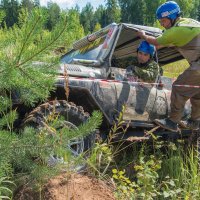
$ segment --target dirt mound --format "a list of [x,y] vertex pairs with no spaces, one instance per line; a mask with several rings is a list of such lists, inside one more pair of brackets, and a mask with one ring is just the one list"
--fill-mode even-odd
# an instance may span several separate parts
[[54,178],[49,180],[42,191],[41,194],[37,193],[35,193],[29,188],[24,188],[24,187],[16,194],[14,199],[17,200],[36,200],[41,199],[41,195],[43,200],[113,200],[115,199],[111,188],[106,184],[102,181],[84,175],[78,174],[74,174],[69,177],[66,176],[68,175],[60,175]]

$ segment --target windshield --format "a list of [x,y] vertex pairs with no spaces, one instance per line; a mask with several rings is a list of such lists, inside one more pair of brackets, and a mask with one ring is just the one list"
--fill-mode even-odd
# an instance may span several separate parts
[[95,40],[95,41],[90,43],[82,48],[81,48],[77,50],[73,50],[68,53],[62,57],[61,62],[66,63],[71,63],[72,61],[72,59],[81,59],[92,60],[96,60],[101,50],[106,37],[106,34],[105,36]]

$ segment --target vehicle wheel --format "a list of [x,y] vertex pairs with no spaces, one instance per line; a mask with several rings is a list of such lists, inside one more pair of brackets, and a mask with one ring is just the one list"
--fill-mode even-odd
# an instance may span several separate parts
[[[41,131],[43,129],[47,127],[46,125],[48,117],[52,115],[58,116],[62,118],[62,127],[60,125],[60,130],[63,126],[69,129],[78,129],[78,126],[86,122],[89,118],[89,114],[85,112],[84,112],[83,108],[72,103],[68,103],[68,102],[64,100],[60,100],[58,101],[53,101],[45,103],[39,106],[32,111],[26,118],[23,124],[23,127],[27,126],[31,126]],[[66,147],[66,148],[70,149],[72,156],[76,157],[83,153],[85,151],[89,149],[94,144],[95,138],[95,133],[93,133],[88,136],[84,138],[83,137],[75,138],[72,139],[67,142]],[[53,166],[57,163],[59,162],[63,162],[63,159],[58,157],[54,155],[50,155],[49,159],[48,160],[48,165]],[[76,171],[80,171],[84,166],[79,164],[79,165],[73,167]],[[49,134],[53,135],[52,134],[51,130],[49,130]]]

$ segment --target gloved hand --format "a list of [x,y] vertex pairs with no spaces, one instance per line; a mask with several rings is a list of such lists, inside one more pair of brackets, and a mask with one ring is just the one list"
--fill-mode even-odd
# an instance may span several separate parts
[[127,67],[126,70],[126,75],[125,73],[126,77],[126,81],[127,80],[131,82],[136,82],[137,81],[137,77],[135,75],[135,70],[136,66],[132,65],[131,65]]
[[135,67],[137,66],[131,65],[127,67],[126,70],[126,74],[130,74],[130,75],[134,74],[135,70]]

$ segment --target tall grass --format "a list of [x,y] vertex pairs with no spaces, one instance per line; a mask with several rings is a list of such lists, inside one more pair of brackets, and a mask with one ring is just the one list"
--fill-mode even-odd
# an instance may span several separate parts
[[200,199],[200,171],[198,163],[200,162],[198,157],[198,153],[196,147],[194,146],[190,146],[186,148],[179,144],[175,150],[170,149],[169,148],[167,153],[162,160],[162,167],[160,173],[159,172],[161,180],[162,179],[167,176],[171,178],[175,182],[174,189],[174,190],[178,188],[181,192],[182,193],[175,197],[177,198],[181,196],[183,200],[184,199]]
[[133,160],[131,169],[132,171],[132,177],[125,173],[124,167],[124,163],[120,166],[121,161],[118,162],[118,168],[113,169],[113,178],[115,182],[116,186],[116,195],[117,199],[133,199],[131,200],[138,199],[171,199],[175,200],[179,199],[183,199],[187,200],[192,199],[196,200],[200,199],[200,171],[198,163],[199,161],[198,154],[196,146],[189,146],[177,143],[165,142],[161,145],[156,142],[153,146],[147,143],[142,146],[139,156],[135,160],[135,152],[130,152],[129,148],[129,158],[131,154]]
[[106,141],[97,142],[91,154],[91,157],[87,160],[89,173],[100,178],[108,180],[112,177],[111,181],[115,186],[115,195],[116,199],[134,200],[141,199],[150,200],[171,199],[175,200],[180,199],[191,200],[189,199],[196,200],[200,199],[200,174],[198,150],[198,145],[191,145],[182,140],[175,143],[168,141],[160,141],[156,136],[153,141],[143,142],[125,143],[124,139],[118,142],[120,143],[113,143],[112,139],[121,131],[126,134],[126,128],[122,130],[123,119],[122,121],[123,111],[109,134],[109,139]]

